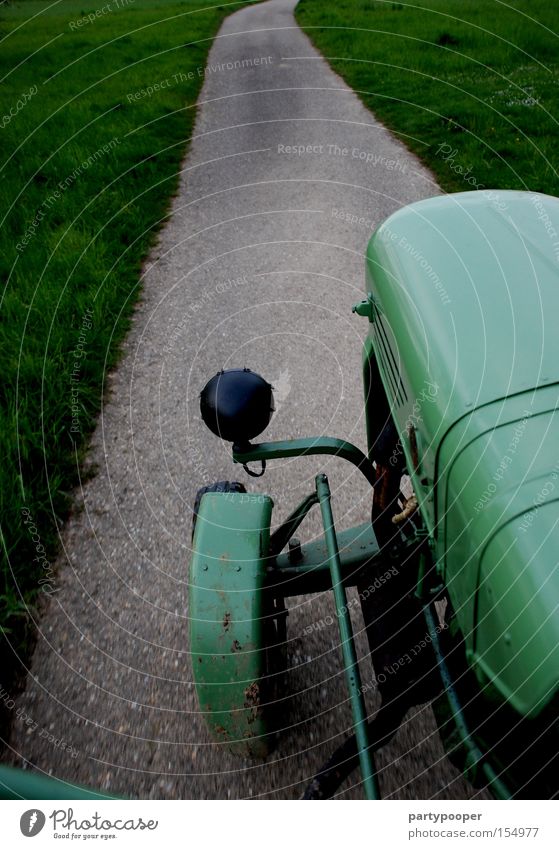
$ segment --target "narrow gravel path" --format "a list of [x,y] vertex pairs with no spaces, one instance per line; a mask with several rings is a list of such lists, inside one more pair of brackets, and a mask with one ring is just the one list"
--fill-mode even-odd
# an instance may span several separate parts
[[[142,296],[119,369],[108,377],[109,392],[90,452],[99,472],[78,495],[83,507],[65,527],[57,593],[45,613],[28,683],[18,706],[39,725],[35,730],[16,717],[11,742],[14,763],[25,761],[58,777],[141,798],[297,798],[309,777],[341,740],[351,724],[335,634],[329,627],[305,636],[303,629],[331,613],[329,597],[295,598],[289,619],[290,690],[294,695],[284,715],[287,731],[266,765],[241,762],[210,743],[197,709],[188,650],[188,574],[191,508],[198,485],[239,475],[226,446],[206,432],[198,418],[198,394],[206,379],[222,367],[250,365],[278,388],[278,411],[265,437],[276,438],[326,432],[365,445],[360,364],[365,321],[351,315],[351,305],[363,295],[363,253],[372,228],[398,207],[440,191],[429,173],[375,119],[319,55],[293,21],[294,0],[273,0],[235,13],[225,23],[212,49],[194,136],[169,219],[146,267]],[[383,791],[400,798],[463,798],[472,793],[444,758],[430,710],[421,709],[379,758]],[[276,522],[307,492],[315,472],[325,467],[331,482],[338,528],[365,520],[371,506],[366,484],[341,460],[276,461],[257,487],[274,496]],[[358,772],[344,789],[344,798],[361,798]],[[307,539],[319,529],[315,519],[306,530]],[[361,633],[358,650],[367,651]]]

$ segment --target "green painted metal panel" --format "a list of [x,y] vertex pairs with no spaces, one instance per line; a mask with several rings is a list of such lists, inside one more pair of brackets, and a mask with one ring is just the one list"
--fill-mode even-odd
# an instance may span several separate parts
[[[410,468],[412,464],[408,427],[415,427],[421,469],[412,478],[423,516],[435,543],[437,565],[445,579],[472,660],[482,682],[490,680],[522,713],[536,715],[557,688],[558,616],[546,615],[559,604],[559,580],[556,567],[558,505],[552,506],[559,463],[558,401],[559,397],[559,335],[555,329],[559,308],[559,199],[523,192],[499,192],[497,201],[489,199],[484,191],[432,198],[402,209],[380,226],[369,243],[367,258],[367,290],[376,305],[364,355],[376,358]],[[539,521],[529,519],[544,487],[550,489]],[[531,663],[529,685],[522,684]]]
[[119,798],[94,789],[73,784],[51,776],[44,775],[34,771],[15,768],[0,764],[0,798],[7,800],[95,800],[99,801],[105,799],[110,800]]
[[522,526],[524,519],[522,515],[511,520],[494,535],[482,554],[476,610],[476,622],[473,661],[481,673],[480,677],[492,682],[506,699],[522,714],[535,716],[549,703],[559,685],[559,612],[557,603],[559,580],[559,553],[557,545],[557,518],[559,514],[559,492],[558,497],[538,508],[536,523],[530,533],[524,532]]
[[214,739],[239,755],[263,757],[267,754],[270,742],[265,706],[267,661],[266,644],[267,623],[265,613],[263,588],[266,571],[265,560],[269,543],[269,532],[273,501],[265,495],[256,497],[238,493],[207,493],[202,499],[195,530],[190,575],[190,644],[195,681],[200,707]]
[[[276,560],[276,568],[271,578],[274,583],[284,578],[291,582],[295,585],[290,589],[281,583],[282,595],[297,595],[331,588],[331,581],[329,571],[329,554],[324,536],[318,538],[301,546],[300,558],[295,564],[291,563],[289,552],[279,554]],[[354,585],[363,565],[379,553],[379,547],[370,521],[357,525],[336,533],[337,537],[344,583],[349,586]],[[298,580],[311,578],[313,583],[305,583],[304,588],[299,591]]]
[[[374,297],[381,319],[370,324],[370,335],[399,428],[404,431],[416,405],[417,430],[424,449],[422,476],[433,484],[437,451],[448,429],[471,409],[515,393],[559,379],[559,338],[555,324],[559,310],[558,245],[559,221],[559,199],[522,192],[499,192],[499,203],[489,201],[485,192],[468,192],[434,198],[407,206],[387,219],[374,233],[367,250],[367,290]],[[434,530],[434,505],[423,505],[427,523]]]
[[523,714],[535,715],[549,702],[559,682],[559,498],[559,422],[556,387],[548,387],[535,393],[525,393],[478,410],[458,425],[443,444],[440,483],[441,514],[444,518],[444,537],[441,542],[445,578],[455,606],[470,655],[482,682],[488,680]]

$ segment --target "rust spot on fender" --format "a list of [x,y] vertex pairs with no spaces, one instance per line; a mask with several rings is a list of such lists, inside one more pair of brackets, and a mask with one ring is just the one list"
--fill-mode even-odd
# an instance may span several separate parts
[[258,682],[254,682],[245,689],[244,694],[245,698],[244,707],[250,711],[248,718],[248,723],[254,722],[258,717],[260,706],[260,690]]
[[230,612],[226,612],[223,619],[223,627],[224,631],[228,631],[230,626],[231,618],[231,614]]
[[246,688],[244,692],[245,698],[245,707],[250,707],[255,704],[259,704],[260,698],[259,686],[258,682],[254,682]]
[[238,652],[242,650],[242,647],[238,640],[235,639],[232,644],[231,650],[233,653]]

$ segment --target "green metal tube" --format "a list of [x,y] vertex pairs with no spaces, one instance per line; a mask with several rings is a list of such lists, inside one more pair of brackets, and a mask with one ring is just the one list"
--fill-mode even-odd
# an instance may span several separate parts
[[321,509],[326,543],[328,551],[332,585],[341,640],[342,651],[354,722],[354,726],[360,764],[366,798],[371,800],[379,799],[379,791],[372,756],[369,747],[366,713],[350,618],[348,613],[346,593],[342,582],[339,551],[334,525],[330,499],[330,489],[326,475],[320,473],[316,478],[316,489]]
[[245,446],[233,445],[233,460],[238,463],[245,464],[256,461],[299,456],[326,454],[338,456],[354,464],[363,474],[373,487],[375,483],[375,470],[370,460],[352,443],[332,437],[320,436],[282,441],[263,443]]
[[286,520],[270,537],[269,556],[273,557],[277,556],[287,544],[309,512],[312,507],[318,503],[317,493],[313,492],[302,501]]
[[433,615],[428,605],[423,608],[425,618],[441,676],[455,724],[463,744],[467,751],[469,760],[473,764],[479,764],[487,779],[489,785],[496,796],[501,799],[511,799],[511,794],[505,784],[496,774],[490,764],[484,761],[483,754],[473,739],[468,728],[457,693],[454,688],[453,682],[440,647]]
[[420,557],[419,564],[418,575],[415,593],[415,596],[418,600],[423,601],[424,595],[424,583],[426,568],[426,558],[423,553]]

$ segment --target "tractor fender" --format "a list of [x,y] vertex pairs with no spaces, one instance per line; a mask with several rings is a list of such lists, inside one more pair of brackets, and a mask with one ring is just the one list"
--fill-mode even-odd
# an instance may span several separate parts
[[201,499],[193,540],[193,552],[190,569],[190,645],[194,679],[201,711],[214,741],[223,744],[233,753],[247,757],[266,757],[272,742],[266,707],[266,678],[267,666],[264,586],[273,502],[268,496],[229,492],[208,492]]

